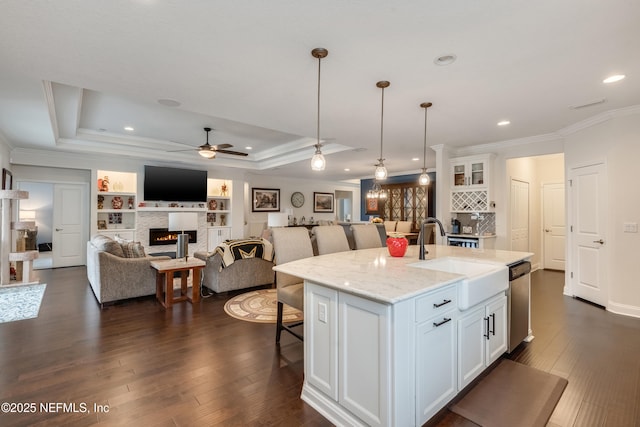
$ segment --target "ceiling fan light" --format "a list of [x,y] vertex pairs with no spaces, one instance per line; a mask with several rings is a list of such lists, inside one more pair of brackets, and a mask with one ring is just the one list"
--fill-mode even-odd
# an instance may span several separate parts
[[215,158],[216,154],[215,152],[207,149],[200,149],[198,152],[201,156],[208,159],[211,159]]
[[325,158],[318,147],[318,149],[311,159],[311,166],[312,170],[317,171],[322,171],[324,170],[326,166],[326,162]]

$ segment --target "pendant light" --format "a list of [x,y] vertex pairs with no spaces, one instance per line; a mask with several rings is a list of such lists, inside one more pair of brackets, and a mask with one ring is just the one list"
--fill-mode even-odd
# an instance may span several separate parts
[[381,115],[380,148],[380,157],[376,166],[374,174],[374,178],[377,180],[382,180],[386,179],[388,175],[387,170],[384,164],[383,151],[383,131],[384,109],[384,89],[390,85],[390,82],[386,81],[380,81],[375,85],[382,90]]
[[311,160],[311,168],[315,171],[321,171],[325,169],[326,161],[321,151],[320,134],[320,86],[321,64],[321,59],[328,55],[328,50],[323,48],[316,48],[311,51],[312,56],[318,59],[318,82],[317,111],[317,140],[315,146],[316,150]]
[[425,113],[424,136],[423,161],[423,165],[422,172],[419,178],[419,184],[424,186],[430,184],[430,179],[428,173],[427,175],[426,160],[427,136],[427,112],[428,108],[432,106],[432,102],[420,103],[420,107],[424,108]]

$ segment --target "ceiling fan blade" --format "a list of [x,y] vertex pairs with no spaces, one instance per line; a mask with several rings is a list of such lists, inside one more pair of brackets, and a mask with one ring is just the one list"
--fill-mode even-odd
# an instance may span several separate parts
[[233,155],[242,156],[248,156],[248,153],[239,152],[235,151],[227,150],[214,150],[215,152],[220,153]]
[[214,145],[212,146],[214,150],[219,151],[222,149],[230,148],[234,145],[224,143],[226,144],[222,144]]

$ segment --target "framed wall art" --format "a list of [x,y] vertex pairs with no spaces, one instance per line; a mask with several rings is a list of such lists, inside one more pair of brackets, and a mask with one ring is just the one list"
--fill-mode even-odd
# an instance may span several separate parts
[[334,194],[330,193],[314,192],[314,210],[313,208],[314,213],[334,213]]
[[365,215],[378,215],[382,214],[384,207],[384,201],[382,201],[377,198],[367,198],[365,201]]
[[11,190],[12,188],[12,182],[13,178],[12,177],[12,173],[7,169],[3,168],[2,173],[2,189],[5,190]]
[[252,188],[252,212],[280,212],[280,189]]

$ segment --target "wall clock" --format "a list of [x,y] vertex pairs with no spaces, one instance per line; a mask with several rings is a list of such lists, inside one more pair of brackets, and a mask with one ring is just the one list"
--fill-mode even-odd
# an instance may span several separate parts
[[295,208],[299,208],[303,206],[305,200],[304,195],[300,192],[294,192],[291,196],[291,202],[292,204]]

